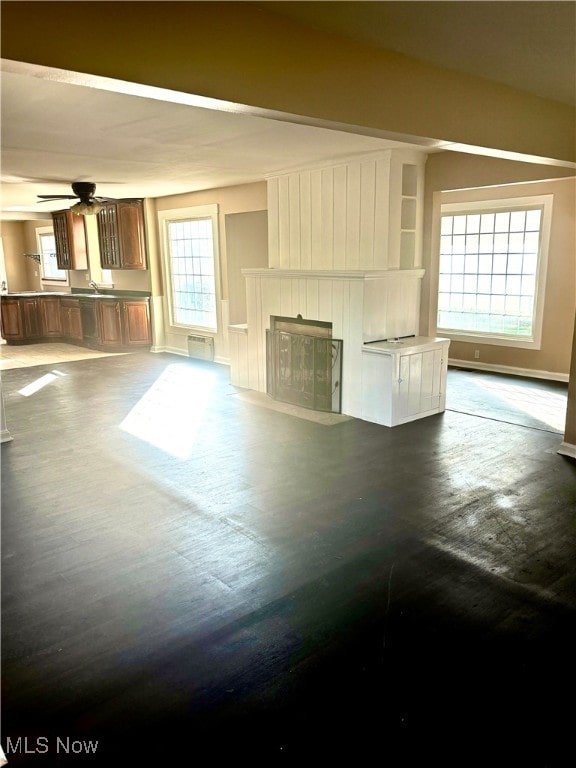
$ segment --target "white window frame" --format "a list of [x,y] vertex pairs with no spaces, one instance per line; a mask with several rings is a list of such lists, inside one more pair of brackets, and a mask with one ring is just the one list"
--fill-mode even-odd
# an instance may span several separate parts
[[37,251],[41,257],[41,261],[39,266],[40,278],[42,284],[52,285],[67,286],[69,285],[69,274],[67,270],[62,270],[65,276],[63,278],[45,277],[44,272],[44,266],[42,244],[42,235],[53,235],[54,233],[52,226],[45,226],[43,227],[37,227],[35,231],[37,246]]
[[[463,202],[441,203],[435,238],[436,296],[435,326],[437,334],[455,341],[540,350],[541,345],[548,259],[553,203],[553,194],[496,199],[487,199]],[[540,236],[540,251],[538,256],[532,329],[532,336],[516,336],[512,334],[463,331],[438,327],[438,311],[437,307],[439,283],[440,243],[440,225],[442,215],[462,215],[486,212],[497,212],[518,210],[537,207],[542,209]]]
[[[168,210],[158,212],[164,283],[165,287],[164,296],[164,309],[168,325],[177,332],[180,331],[187,334],[191,331],[196,331],[206,335],[217,335],[220,322],[220,259],[219,236],[218,204],[207,205]],[[216,315],[216,326],[182,324],[175,321],[173,308],[170,254],[168,232],[168,225],[174,222],[190,220],[195,218],[200,219],[210,218],[212,223],[212,230]]]

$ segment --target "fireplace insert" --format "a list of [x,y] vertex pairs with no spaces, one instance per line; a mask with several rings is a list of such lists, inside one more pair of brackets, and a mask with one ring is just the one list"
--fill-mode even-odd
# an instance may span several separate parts
[[267,332],[267,392],[274,399],[316,410],[341,413],[342,340],[332,338],[332,323],[304,320],[299,316],[295,318],[271,316],[270,320],[271,328]]

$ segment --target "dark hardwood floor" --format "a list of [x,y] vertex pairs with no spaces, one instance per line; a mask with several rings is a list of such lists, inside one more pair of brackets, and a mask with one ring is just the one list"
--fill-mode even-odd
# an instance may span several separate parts
[[[8,371],[2,374],[8,425],[15,440],[2,446],[2,563],[3,744],[10,765],[219,765],[223,759],[249,760],[253,765],[498,766],[569,766],[574,762],[576,463],[555,453],[562,438],[556,433],[453,411],[391,429],[354,419],[328,427],[251,405],[236,398],[226,366],[145,353]],[[45,385],[25,397],[32,382]]]

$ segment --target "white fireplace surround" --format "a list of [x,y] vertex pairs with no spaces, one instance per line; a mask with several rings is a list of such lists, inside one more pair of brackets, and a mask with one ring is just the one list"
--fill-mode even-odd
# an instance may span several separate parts
[[347,272],[267,269],[244,269],[247,297],[247,325],[231,326],[231,349],[232,383],[262,392],[266,392],[266,329],[270,327],[270,315],[295,317],[300,313],[304,319],[332,322],[333,337],[343,339],[342,413],[362,418],[362,347],[365,342],[418,334],[421,278],[425,275],[423,269],[405,270],[352,271]]
[[[342,339],[342,413],[371,420],[373,409],[364,400],[384,396],[369,373],[371,357],[363,354],[365,343],[418,335],[421,286],[424,270],[420,268],[425,153],[409,150],[388,150],[383,152],[345,160],[328,167],[296,170],[268,178],[268,268],[242,270],[246,283],[247,315],[245,324],[229,327],[231,378],[233,384],[266,393],[266,334],[272,315],[328,322],[332,324],[333,338]],[[370,386],[363,385],[364,374]]]

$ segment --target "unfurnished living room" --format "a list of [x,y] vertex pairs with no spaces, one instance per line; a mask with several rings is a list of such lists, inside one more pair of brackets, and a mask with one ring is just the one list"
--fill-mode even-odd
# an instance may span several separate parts
[[1,342],[2,406],[2,721],[0,765],[187,765],[234,760],[259,765],[514,766],[563,767],[573,763],[576,614],[576,115],[576,3],[572,2],[4,2],[2,6]]

